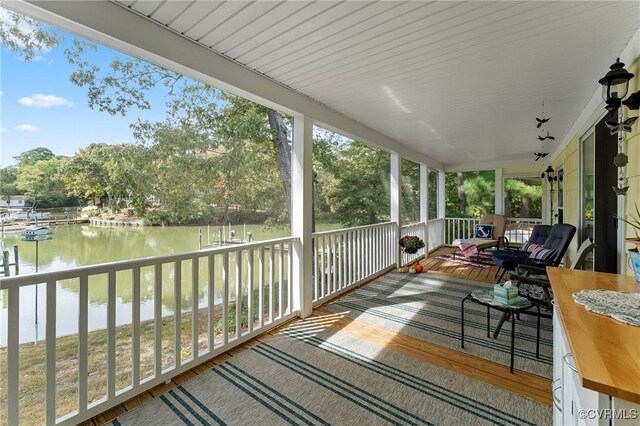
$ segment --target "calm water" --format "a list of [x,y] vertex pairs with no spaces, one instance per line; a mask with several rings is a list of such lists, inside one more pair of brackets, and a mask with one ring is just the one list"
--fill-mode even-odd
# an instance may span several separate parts
[[[220,227],[176,227],[112,228],[83,225],[51,227],[53,238],[39,243],[38,272],[58,271],[80,266],[191,251],[199,249],[199,231],[202,230],[202,244],[218,240]],[[45,285],[39,285],[20,289],[20,342],[26,342],[44,338],[45,323]],[[57,283],[57,335],[61,336],[77,333],[78,303],[78,280],[68,280]],[[106,327],[106,312],[107,288],[106,275],[89,278],[89,329],[94,330]],[[35,243],[22,241],[22,234],[4,234],[4,249],[10,250],[13,262],[13,246],[18,244],[20,256],[20,275],[33,274],[36,266]],[[117,298],[116,321],[118,325],[131,323],[131,294],[130,273],[122,273],[117,276],[116,294]],[[153,268],[142,268],[141,273],[141,320],[150,319],[153,314]],[[289,235],[289,229],[268,229],[261,225],[239,225],[231,227],[239,238],[247,232],[252,232],[254,241],[285,237]],[[167,265],[163,270],[163,315],[171,314],[175,305],[173,297],[173,271]],[[183,265],[182,279],[183,287],[181,307],[188,311],[194,298],[191,294],[191,265]],[[6,345],[7,296],[4,290],[0,295],[0,345]],[[206,274],[203,268],[207,266],[201,263],[200,293],[196,297],[201,301],[206,301]],[[318,225],[318,231],[338,228],[337,224]],[[221,294],[221,289],[216,288],[216,298]],[[220,278],[221,272],[216,267],[216,276]],[[229,231],[228,225],[224,230],[227,236]],[[36,328],[36,311],[38,323]]]

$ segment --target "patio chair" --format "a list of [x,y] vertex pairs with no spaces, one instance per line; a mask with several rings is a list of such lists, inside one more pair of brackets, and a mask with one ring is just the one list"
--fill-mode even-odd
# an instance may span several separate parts
[[509,245],[505,238],[505,234],[508,221],[506,216],[499,214],[490,214],[483,216],[480,220],[480,225],[492,225],[491,234],[485,238],[478,237],[475,235],[464,241],[475,245],[479,251],[494,247],[500,248],[501,245],[505,247]]
[[[546,269],[547,268],[523,264],[517,266],[516,271],[510,274],[510,279],[513,285],[517,286],[519,295],[526,298],[534,305],[543,311],[552,312],[553,307],[552,303],[553,299],[553,294],[547,274]],[[578,251],[575,259],[570,266],[570,269],[582,269],[588,255],[597,247],[593,240],[589,238],[583,242]],[[509,317],[509,314],[503,314],[496,327],[493,337],[497,338],[503,324]],[[549,317],[551,314],[542,314],[542,316]]]
[[511,258],[498,258],[494,259],[495,264],[503,270],[497,279],[496,283],[500,282],[507,271],[514,271],[518,265],[526,264],[539,267],[554,266],[558,266],[561,262],[569,246],[576,231],[575,226],[568,224],[555,224],[551,229],[550,233],[542,247],[538,247],[530,253],[524,253],[518,254]]
[[[519,289],[519,295],[527,298],[534,304],[547,311],[552,310],[552,305],[553,295],[547,275],[546,269],[530,265],[523,264],[518,266],[514,272],[510,274],[510,279]],[[570,266],[570,269],[582,269],[587,256],[596,248],[596,244],[589,238],[582,243],[577,253],[576,258]]]
[[[493,252],[493,261],[497,264],[501,264],[506,260],[514,259],[518,257],[522,259],[526,259],[537,245],[543,246],[551,231],[552,226],[539,224],[534,226],[529,237],[528,241],[524,244],[520,250],[516,249],[497,250]],[[503,268],[499,267],[496,272],[495,277],[497,278]]]

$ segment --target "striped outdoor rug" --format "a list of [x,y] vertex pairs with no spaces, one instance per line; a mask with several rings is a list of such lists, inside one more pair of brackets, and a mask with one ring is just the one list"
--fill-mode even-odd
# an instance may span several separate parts
[[[474,289],[487,288],[486,284],[452,277],[427,274],[408,274],[390,273],[341,299],[328,305],[325,309],[382,328],[404,334],[508,366],[510,361],[510,341],[511,323],[505,323],[498,339],[486,338],[486,307],[467,301],[465,305],[465,349],[460,348],[460,324],[461,300]],[[523,314],[516,323],[515,338],[515,368],[549,378],[552,378],[552,320],[545,318],[541,319],[540,359],[535,358],[536,316]],[[491,334],[501,315],[500,311],[491,310]]]
[[446,261],[478,267],[486,269],[496,265],[495,264],[492,259],[492,255],[491,252],[485,253],[486,252],[481,252],[469,258],[464,257],[460,252],[456,252],[455,258],[452,254],[445,254],[435,257],[440,260]]
[[397,353],[335,329],[308,322],[302,322],[277,336],[232,358],[224,363],[113,421],[112,425],[210,425],[304,425],[434,425],[438,424],[511,425],[550,424],[552,411],[550,407],[492,386]]

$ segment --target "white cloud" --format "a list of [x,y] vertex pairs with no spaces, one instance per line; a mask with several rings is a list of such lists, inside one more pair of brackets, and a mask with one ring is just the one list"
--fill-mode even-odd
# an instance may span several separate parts
[[34,125],[28,124],[22,124],[15,127],[15,130],[22,132],[34,132],[38,130],[38,127]]
[[0,129],[0,133],[4,133],[8,130],[7,129],[3,127],[1,128]]
[[43,108],[49,108],[57,106],[64,106],[73,107],[74,105],[72,102],[64,98],[55,95],[39,94],[35,94],[28,97],[23,97],[18,100],[20,104],[28,107]]
[[1,89],[0,91],[0,96],[3,96],[4,94],[4,93]]

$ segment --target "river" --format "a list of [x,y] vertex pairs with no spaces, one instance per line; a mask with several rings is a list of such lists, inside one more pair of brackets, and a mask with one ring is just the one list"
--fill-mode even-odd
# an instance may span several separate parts
[[[99,227],[87,225],[52,226],[52,239],[38,243],[38,272],[50,272],[88,265],[198,250],[201,246],[218,240],[221,227],[188,227],[184,226],[166,227]],[[44,339],[45,323],[45,284],[20,289],[20,343]],[[57,283],[57,335],[61,336],[78,333],[78,280],[68,280]],[[97,276],[89,280],[89,330],[106,328],[106,276]],[[13,263],[13,245],[19,245],[19,275],[33,274],[36,270],[36,243],[23,241],[20,233],[8,233],[3,236],[4,249],[10,251]],[[250,232],[254,241],[259,241],[290,236],[289,228],[268,228],[262,225],[232,225],[230,229],[236,231],[236,238],[241,238]],[[131,284],[119,276],[116,288],[117,303],[116,308],[116,321],[118,325],[131,323]],[[151,319],[153,315],[153,283],[143,273],[141,280],[141,320]],[[0,346],[6,346],[7,296],[6,291],[0,291]],[[163,283],[163,315],[170,315],[173,311],[174,303],[171,279]],[[183,289],[181,309],[190,309],[192,298],[188,287]],[[339,228],[337,224],[318,224],[318,231]],[[198,297],[200,301],[206,300],[205,282]],[[228,240],[229,228],[228,224],[223,230]],[[11,266],[12,277],[15,272]]]

